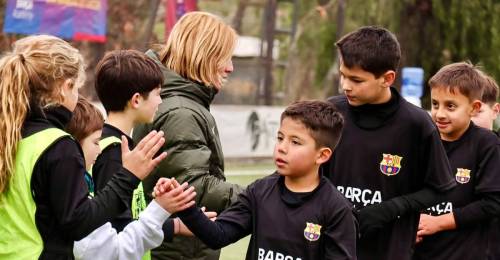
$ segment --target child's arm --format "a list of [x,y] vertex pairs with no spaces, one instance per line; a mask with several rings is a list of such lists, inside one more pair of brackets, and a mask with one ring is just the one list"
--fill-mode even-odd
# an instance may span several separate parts
[[324,233],[325,237],[325,243],[323,243],[325,247],[325,260],[350,259],[348,260],[356,259],[356,223],[354,217],[350,208],[346,207],[336,213],[332,218]]
[[438,216],[433,216],[425,214],[421,214],[417,234],[417,238],[423,239],[424,236],[431,235],[441,231],[447,230],[451,230],[456,228],[455,217],[454,219],[453,213],[449,213]]
[[179,217],[190,230],[208,246],[213,249],[218,249],[235,242],[251,233],[252,232],[253,216],[253,209],[251,201],[250,188],[247,188],[244,192],[239,195],[237,201],[227,209],[217,218],[215,222],[211,221],[199,208],[192,207],[178,213]]
[[145,252],[160,245],[164,236],[161,228],[164,222],[171,214],[162,208],[157,202],[152,201],[144,211],[140,215],[139,219],[128,224],[123,231],[117,234],[116,230],[108,223],[93,231],[90,235],[79,241],[75,242],[74,249],[74,255],[76,259],[87,259],[91,260],[98,259],[141,259]]
[[358,211],[357,216],[359,223],[359,227],[361,235],[372,232],[377,229],[381,228],[386,224],[398,218],[398,216],[402,216],[409,213],[419,212],[421,210],[436,204],[444,200],[445,193],[441,193],[428,188],[423,188],[423,189],[411,194],[409,194],[393,198],[387,201],[381,203],[368,206]]
[[108,223],[95,230],[87,237],[75,243],[74,250],[74,254],[77,259],[88,259],[92,260],[97,256],[103,259],[139,259],[143,256],[144,252],[160,245],[163,240],[164,235],[162,229],[162,225],[170,215],[168,208],[174,212],[184,209],[194,204],[193,198],[195,197],[194,188],[187,188],[187,183],[174,187],[170,185],[172,180],[163,178],[159,182],[163,187],[161,189],[162,195],[158,197],[149,204],[145,211],[140,214],[139,219],[128,224],[123,231],[117,234],[116,230]]
[[452,213],[449,213],[438,216],[432,216],[421,213],[417,236],[427,236],[442,231],[463,228],[468,226],[475,225],[489,219],[500,216],[500,193],[492,193],[490,194],[484,194],[482,199],[471,203],[461,208],[454,209]]
[[[75,140],[68,138],[63,138],[48,150],[42,158],[43,162],[37,168],[41,173],[46,174],[42,183],[58,184],[58,189],[49,189],[34,182],[34,192],[46,192],[51,209],[51,213],[59,230],[71,241],[81,240],[96,229],[104,224],[112,218],[126,209],[127,201],[130,201],[134,189],[138,184],[141,178],[145,177],[166,155],[160,155],[154,159],[152,158],[164,141],[160,142],[161,136],[154,133],[142,142],[141,148],[130,151],[124,151],[126,166],[116,173],[106,187],[92,199],[88,199],[88,189],[84,178],[85,172],[84,160]],[[41,175],[33,178],[40,178]]]

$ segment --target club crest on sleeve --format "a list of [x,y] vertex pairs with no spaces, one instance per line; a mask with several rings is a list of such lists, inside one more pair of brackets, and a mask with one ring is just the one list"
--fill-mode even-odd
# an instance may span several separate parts
[[469,182],[470,180],[470,170],[468,169],[461,168],[457,168],[457,172],[455,176],[456,176],[456,181],[461,184],[465,184]]
[[401,161],[404,158],[396,155],[387,154],[383,154],[382,159],[380,163],[380,170],[384,175],[391,176],[398,174],[401,168]]
[[317,224],[306,222],[306,227],[304,230],[304,236],[307,240],[312,241],[317,241],[320,237],[321,232],[321,228],[322,226]]

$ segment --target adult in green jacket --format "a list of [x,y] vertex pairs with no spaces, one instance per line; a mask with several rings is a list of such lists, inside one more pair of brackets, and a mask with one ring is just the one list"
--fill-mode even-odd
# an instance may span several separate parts
[[[152,124],[137,127],[134,131],[134,139],[140,139],[153,129],[165,131],[166,142],[163,148],[169,155],[149,177],[143,181],[145,193],[150,195],[158,178],[163,177],[173,177],[181,183],[186,182],[195,187],[197,194],[197,205],[206,207],[208,211],[221,212],[236,200],[236,196],[242,191],[242,187],[225,181],[223,155],[216,123],[210,112],[210,104],[228,76],[233,70],[231,58],[237,36],[233,29],[216,16],[202,12],[191,12],[182,17],[173,28],[165,46],[157,53],[149,50],[147,54],[162,65],[165,80],[161,91],[162,103],[159,107]],[[172,241],[164,241],[160,247],[152,251],[152,259],[219,259],[220,251],[210,249],[195,237],[174,237]]]

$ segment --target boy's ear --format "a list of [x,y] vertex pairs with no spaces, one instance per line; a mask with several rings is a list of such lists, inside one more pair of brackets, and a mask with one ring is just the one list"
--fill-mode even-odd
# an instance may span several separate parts
[[137,109],[140,105],[142,100],[142,96],[138,93],[134,93],[134,94],[130,100],[129,103],[130,101],[131,108]]
[[500,113],[500,103],[495,103],[492,107],[492,109],[494,113],[495,117],[496,116],[497,118]]
[[332,150],[329,148],[325,147],[321,147],[319,150],[318,156],[316,160],[316,164],[320,165],[321,164],[327,162],[330,158],[332,154]]
[[396,72],[392,70],[389,70],[382,75],[383,79],[383,83],[384,87],[388,87],[392,86],[396,78]]
[[472,107],[471,116],[475,116],[478,112],[479,114],[480,108],[481,110],[482,102],[479,100],[474,100],[471,105],[472,105]]

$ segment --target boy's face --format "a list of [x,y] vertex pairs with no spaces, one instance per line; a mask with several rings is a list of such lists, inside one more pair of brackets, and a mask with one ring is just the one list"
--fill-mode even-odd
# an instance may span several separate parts
[[340,83],[350,105],[355,106],[360,106],[366,104],[380,104],[389,101],[390,97],[390,90],[388,93],[388,87],[390,87],[394,80],[390,78],[395,76],[395,72],[390,71],[378,78],[373,74],[364,70],[359,67],[347,68],[341,61],[340,68]]
[[139,98],[140,105],[138,107],[137,105],[138,111],[138,118],[137,123],[150,123],[153,121],[154,117],[155,114],[158,109],[159,104],[161,104],[162,100],[160,95],[161,89],[162,88],[158,87],[151,91],[145,99],[141,95]]
[[99,144],[100,139],[102,134],[102,130],[97,130],[82,140],[81,141],[81,145],[84,155],[85,162],[87,171],[88,170],[90,170],[93,164],[94,164],[97,157],[101,152],[101,150]]
[[479,126],[487,129],[492,130],[494,122],[498,116],[500,109],[500,103],[489,104],[481,102],[481,107],[478,113],[473,116],[472,120],[475,124]]
[[454,141],[460,138],[467,129],[470,123],[471,117],[480,109],[480,101],[471,101],[457,90],[452,93],[449,88],[439,87],[431,88],[431,101],[432,107],[431,112],[432,118],[438,128],[442,140],[449,141]]
[[317,166],[318,166],[329,158],[323,158],[322,153],[322,149],[329,149],[327,148],[317,148],[315,141],[303,123],[297,120],[291,118],[285,117],[281,122],[277,137],[277,141],[274,150],[274,159],[277,170],[280,175],[291,177],[299,177],[311,174],[317,174]]

